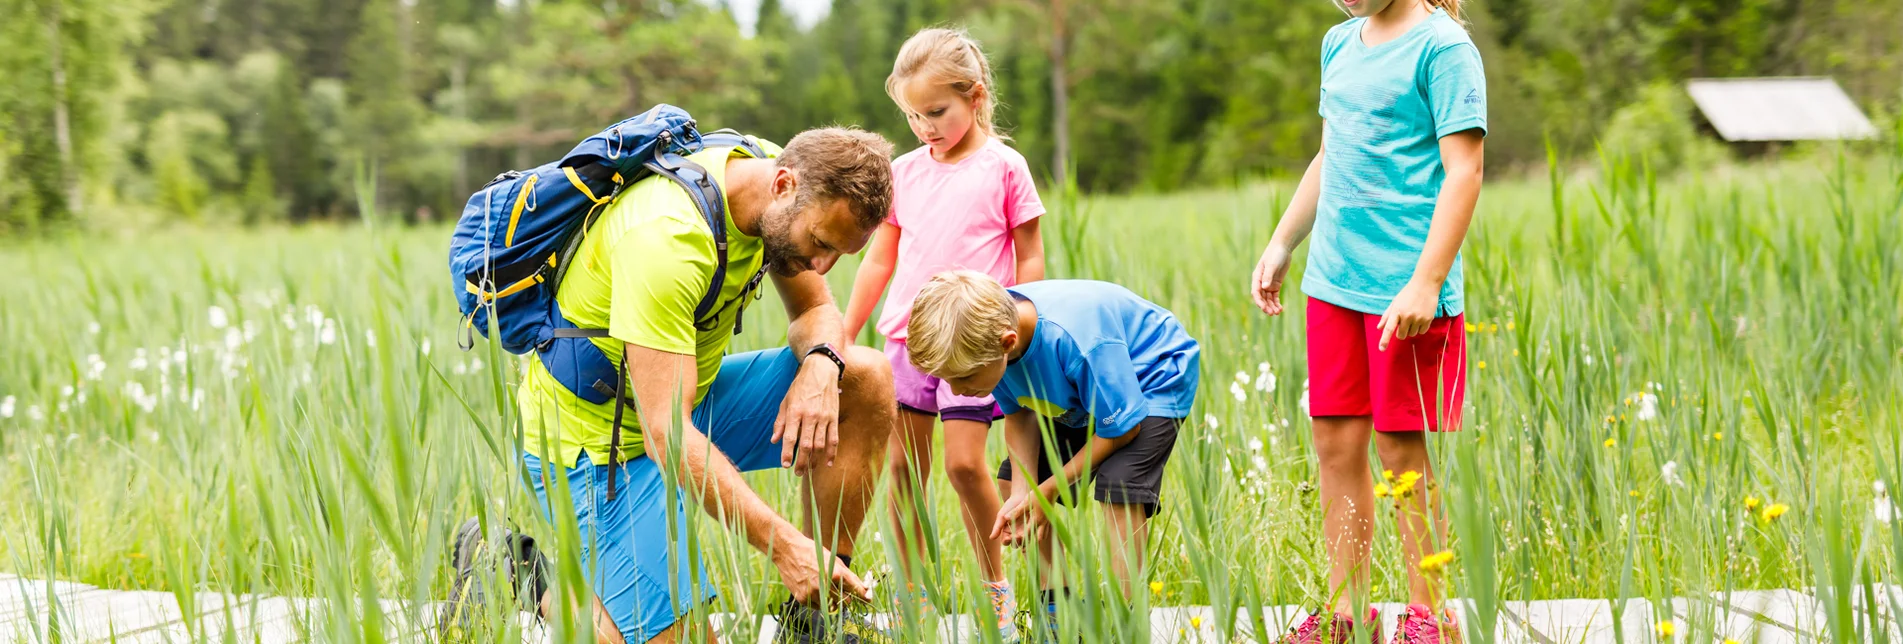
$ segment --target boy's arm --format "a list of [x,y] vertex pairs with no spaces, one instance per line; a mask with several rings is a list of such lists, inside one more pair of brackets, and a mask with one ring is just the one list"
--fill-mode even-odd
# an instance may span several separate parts
[[1069,373],[1093,421],[1094,429],[1085,449],[1075,455],[1049,480],[1042,482],[1041,491],[1048,495],[1053,494],[1071,481],[1082,479],[1087,468],[1093,469],[1136,437],[1147,408],[1147,403],[1137,371],[1128,346],[1122,342],[1106,341],[1098,344],[1081,354]]
[[879,227],[855,276],[853,287],[846,310],[848,339],[856,340],[861,334],[881,296],[887,287],[894,270],[901,229],[887,221]]
[[1094,470],[1109,456],[1130,443],[1139,434],[1140,425],[1115,438],[1105,438],[1093,433],[1090,437],[1086,448],[1075,455],[1058,471],[1040,484],[1038,492],[1045,498],[1054,499],[1056,494],[1067,486],[1069,481],[1082,479],[1087,468]]
[[1034,474],[1028,476],[1023,473],[1036,473],[1040,462],[1041,441],[1040,428],[1034,412],[1027,410],[1022,410],[1005,417],[1006,442],[1014,474],[1012,481],[1012,496],[1028,494],[1033,484]]
[[1425,245],[1409,282],[1396,297],[1377,326],[1383,330],[1378,347],[1384,351],[1392,338],[1405,339],[1425,333],[1438,313],[1440,291],[1469,229],[1483,178],[1483,153],[1484,131],[1476,128],[1450,134],[1440,139],[1440,148],[1445,175]]
[[1012,229],[1012,235],[1016,260],[1015,281],[1020,284],[1045,279],[1045,257],[1039,222],[1042,217],[1027,221]]

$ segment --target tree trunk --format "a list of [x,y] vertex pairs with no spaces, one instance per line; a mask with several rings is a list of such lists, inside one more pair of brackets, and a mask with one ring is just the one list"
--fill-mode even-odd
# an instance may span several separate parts
[[1060,186],[1068,181],[1067,163],[1070,157],[1070,135],[1068,123],[1067,36],[1065,29],[1065,0],[1050,0],[1050,21],[1052,28],[1050,48],[1051,64],[1051,88],[1053,100],[1053,178]]
[[74,155],[70,124],[69,103],[66,72],[63,63],[63,45],[60,32],[60,23],[62,19],[61,0],[53,0],[46,18],[46,26],[53,84],[54,133],[59,159],[59,172],[65,193],[66,211],[76,216],[82,209],[80,184],[74,164]]

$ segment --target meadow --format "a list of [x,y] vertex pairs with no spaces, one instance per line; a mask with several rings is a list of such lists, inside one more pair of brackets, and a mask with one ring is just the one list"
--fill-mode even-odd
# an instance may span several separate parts
[[[1834,640],[1875,635],[1852,607],[1857,588],[1903,575],[1903,525],[1890,497],[1903,447],[1903,160],[1868,151],[1656,177],[1641,165],[1612,161],[1549,176],[1495,180],[1486,187],[1465,253],[1472,360],[1466,428],[1431,441],[1452,528],[1451,594],[1474,600],[1470,623],[1489,625],[1501,601],[1558,598],[1664,598],[1741,589],[1815,588]],[[374,598],[429,602],[447,594],[449,533],[478,512],[557,541],[574,530],[544,523],[520,479],[512,397],[521,364],[487,344],[462,352],[444,259],[448,229],[369,225],[85,235],[0,243],[0,402],[0,570],[112,587],[174,591],[188,606],[198,589],[333,599],[307,626],[313,641],[380,641],[392,636]],[[1320,604],[1327,589],[1307,416],[1301,314],[1269,319],[1254,309],[1244,288],[1291,185],[1267,181],[1229,189],[1150,196],[1083,197],[1047,190],[1051,276],[1114,280],[1174,310],[1204,346],[1203,394],[1170,464],[1163,511],[1153,523],[1151,583],[1137,593],[1139,606]],[[1092,641],[1132,641],[1149,627],[1110,601],[1094,508],[1058,513],[1056,529],[1075,543],[1066,563],[1082,573],[1065,628]],[[770,563],[699,513],[689,513],[722,593],[714,611],[770,614],[784,596]],[[977,605],[978,588],[953,497],[941,477],[934,488],[934,522],[946,605]],[[1391,518],[1377,524],[1375,598],[1398,601],[1406,580]],[[785,317],[770,301],[751,308],[737,351],[782,343]],[[874,524],[856,565],[893,586],[889,526]],[[792,508],[793,478],[771,472],[748,476],[771,502]],[[559,588],[581,589],[576,561],[557,552]],[[558,618],[550,626],[557,641],[588,639],[578,624]],[[1713,642],[1715,624],[1691,622],[1675,638]],[[847,261],[829,276],[842,305],[855,265]],[[1028,588],[1028,558],[1013,553],[1007,562]]]

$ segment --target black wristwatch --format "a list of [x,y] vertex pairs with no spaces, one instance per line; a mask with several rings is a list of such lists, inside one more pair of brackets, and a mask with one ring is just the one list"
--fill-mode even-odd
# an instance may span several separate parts
[[821,343],[812,348],[803,356],[802,360],[806,357],[816,354],[823,355],[833,362],[839,369],[838,380],[843,381],[846,369],[843,359],[830,343]]

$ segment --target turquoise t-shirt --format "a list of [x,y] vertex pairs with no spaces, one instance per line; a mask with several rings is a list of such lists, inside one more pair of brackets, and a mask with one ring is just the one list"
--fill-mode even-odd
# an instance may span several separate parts
[[1200,349],[1172,313],[1119,285],[1091,280],[1043,280],[1008,288],[1013,295],[1033,303],[1039,318],[1025,353],[1009,365],[993,393],[1001,411],[1009,415],[1025,408],[1066,427],[1093,427],[1096,434],[1105,438],[1121,437],[1146,417],[1187,418],[1197,391]]
[[[1329,30],[1323,44],[1320,114],[1325,121],[1321,192],[1302,289],[1308,295],[1334,305],[1380,315],[1411,279],[1427,238],[1444,175],[1439,149],[1439,138],[1470,129],[1486,130],[1486,86],[1481,59],[1465,28],[1439,9],[1397,39],[1371,47],[1360,38],[1365,19],[1354,18]],[[1462,262],[1457,256],[1440,291],[1438,316],[1456,316],[1464,311]]]

